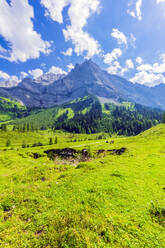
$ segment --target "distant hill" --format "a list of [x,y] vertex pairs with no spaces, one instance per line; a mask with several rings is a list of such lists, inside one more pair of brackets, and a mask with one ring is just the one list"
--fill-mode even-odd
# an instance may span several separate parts
[[77,64],[73,70],[67,75],[50,75],[46,74],[36,80],[26,78],[15,87],[9,88],[0,87],[0,96],[6,97],[10,98],[11,97],[20,101],[25,105],[29,107],[44,107],[48,108],[55,105],[59,105],[90,94],[99,97],[100,101],[104,102],[108,102],[119,103],[121,99],[135,103],[151,107],[165,109],[165,85],[160,83],[160,85],[151,88],[143,85],[138,84],[134,84],[116,75],[111,75],[99,68],[99,66],[89,59],[82,64]]
[[95,96],[89,95],[49,109],[40,109],[32,111],[30,115],[24,118],[18,119],[13,122],[15,129],[21,130],[25,130],[30,129],[35,130],[39,129],[42,130],[50,128],[54,130],[63,130],[71,132],[80,133],[95,133],[102,132],[117,133],[120,135],[135,135],[161,122],[162,111],[156,110],[138,104],[134,104],[130,102],[121,102],[120,104],[116,105],[112,103],[107,103],[101,104],[99,100]]

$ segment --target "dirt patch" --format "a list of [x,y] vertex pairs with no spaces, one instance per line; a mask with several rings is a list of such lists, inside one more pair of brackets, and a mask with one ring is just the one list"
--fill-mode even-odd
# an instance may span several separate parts
[[63,159],[75,158],[77,153],[78,152],[74,149],[70,148],[66,148],[62,149],[53,149],[45,151],[44,151],[50,159],[54,159],[55,157],[59,157]]
[[[57,164],[68,164],[75,165],[81,162],[90,161],[88,160],[92,157],[87,149],[77,150],[76,150],[72,148],[65,148],[63,149],[52,149],[44,151],[44,153],[46,153],[49,159],[53,160]],[[113,155],[121,155],[127,150],[124,147],[119,149],[103,150],[104,149],[95,151],[96,156],[98,156],[102,154],[105,156],[108,152],[109,153]],[[36,156],[37,158],[37,155]]]
[[128,150],[124,147],[119,149],[114,149],[108,150],[106,151],[111,153],[109,154],[116,155],[123,155],[121,154],[125,153],[126,150]]

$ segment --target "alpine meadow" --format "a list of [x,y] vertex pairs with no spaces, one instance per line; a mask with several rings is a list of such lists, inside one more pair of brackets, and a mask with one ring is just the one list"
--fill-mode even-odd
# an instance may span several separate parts
[[0,248],[165,248],[165,48],[164,44],[165,0],[153,0],[148,2],[143,0],[44,0],[0,0],[0,7]]

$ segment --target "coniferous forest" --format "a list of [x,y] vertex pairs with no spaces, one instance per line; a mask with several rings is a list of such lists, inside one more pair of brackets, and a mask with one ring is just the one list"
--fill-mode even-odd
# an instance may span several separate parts
[[[20,119],[16,119],[12,122],[13,124],[13,130],[25,131],[44,130],[50,128],[53,130],[62,130],[70,132],[79,133],[88,133],[86,134],[102,132],[111,133],[116,133],[119,135],[124,135],[128,136],[132,135],[136,135],[145,130],[150,128],[155,125],[161,122],[163,113],[161,110],[155,109],[148,107],[143,106],[139,104],[121,101],[121,103],[117,105],[110,103],[101,104],[97,98],[93,96],[87,96],[62,105],[54,107],[50,109],[30,109],[23,110],[24,117]],[[4,129],[4,123],[1,127],[1,129]]]

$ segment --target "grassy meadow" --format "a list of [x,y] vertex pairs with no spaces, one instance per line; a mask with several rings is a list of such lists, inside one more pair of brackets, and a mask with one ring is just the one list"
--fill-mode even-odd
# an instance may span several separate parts
[[[161,124],[133,137],[111,137],[107,134],[74,134],[61,132],[43,131],[34,132],[0,131],[0,247],[5,248],[102,248],[165,248],[165,125]],[[90,155],[86,160],[80,161],[78,157],[71,160],[56,158],[51,160],[44,151],[52,149],[61,149],[67,147],[73,148],[79,151],[86,148]],[[106,150],[126,148],[125,152],[121,155],[113,154]],[[33,146],[38,143],[42,143],[42,146]],[[52,137],[53,144],[49,144]],[[38,154],[37,159],[33,154]],[[7,145],[7,140],[11,141]]]

